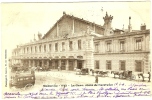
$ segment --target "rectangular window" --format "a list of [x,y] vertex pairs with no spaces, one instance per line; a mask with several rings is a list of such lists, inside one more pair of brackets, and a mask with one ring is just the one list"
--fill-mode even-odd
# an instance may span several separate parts
[[51,51],[51,44],[49,44],[49,51]]
[[99,60],[95,60],[95,69],[99,69]]
[[25,47],[24,49],[24,54],[25,52]]
[[27,46],[27,54],[29,52],[29,48]]
[[142,39],[136,39],[136,50],[141,50],[142,48]]
[[73,42],[71,41],[69,41],[69,50],[73,50]]
[[57,53],[58,49],[58,43],[55,43],[55,50]]
[[95,52],[99,52],[99,44],[95,44]]
[[78,50],[81,50],[81,40],[78,40]]
[[111,60],[107,60],[106,63],[106,68],[107,70],[111,70]]
[[138,72],[142,72],[142,61],[140,60],[136,60],[135,63],[135,71]]
[[31,48],[31,54],[32,52],[32,46]]
[[35,52],[37,52],[37,47],[35,45]]
[[65,51],[65,42],[62,42],[62,51]]
[[107,49],[106,47],[107,51],[107,52],[111,52],[111,42],[107,42]]
[[46,45],[44,45],[44,52],[46,52]]
[[120,51],[124,51],[125,49],[125,41],[120,41]]
[[41,44],[39,47],[39,52],[41,52]]
[[120,70],[126,70],[125,66],[126,68],[125,64],[125,61],[121,60],[120,61]]

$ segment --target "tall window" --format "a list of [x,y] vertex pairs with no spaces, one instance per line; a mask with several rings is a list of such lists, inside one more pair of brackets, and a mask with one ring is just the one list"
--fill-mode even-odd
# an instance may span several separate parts
[[25,52],[25,47],[24,49],[24,54]]
[[29,48],[27,46],[27,54],[29,52]]
[[73,42],[71,41],[69,41],[69,50],[73,50]]
[[106,68],[107,70],[111,70],[111,60],[107,60],[106,63]]
[[46,45],[44,45],[44,52],[46,52]]
[[31,48],[31,54],[32,52],[32,46]]
[[95,46],[95,52],[99,52],[99,43],[96,43]]
[[99,69],[99,60],[95,60],[95,69]]
[[58,49],[58,43],[55,43],[55,50],[57,53]]
[[51,51],[51,44],[49,44],[49,51]]
[[106,47],[107,51],[107,52],[111,52],[111,42],[107,42],[106,45],[107,43],[107,49]]
[[39,52],[41,52],[41,44],[39,47]]
[[78,40],[78,50],[81,50],[81,40]]
[[125,49],[125,41],[120,41],[120,51],[124,51]]
[[125,64],[125,61],[124,60],[120,60],[120,70],[126,70],[125,66],[126,68]]
[[37,52],[37,46],[35,46],[35,52]]
[[142,39],[136,39],[136,46],[135,44],[136,48],[135,46],[136,50],[141,50],[142,48]]
[[65,42],[62,42],[62,51],[65,51]]
[[140,60],[136,60],[135,63],[135,71],[138,72],[142,72],[142,61]]

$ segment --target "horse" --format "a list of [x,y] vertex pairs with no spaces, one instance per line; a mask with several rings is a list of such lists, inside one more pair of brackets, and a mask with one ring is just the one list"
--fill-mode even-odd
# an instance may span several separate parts
[[102,71],[99,71],[98,75],[99,74],[102,76],[108,76],[109,71],[104,71],[106,72]]
[[118,75],[120,79],[120,74],[122,74],[118,71],[111,71],[111,74],[114,74],[114,79],[116,74],[117,75]]
[[92,75],[97,74],[100,72],[97,70],[90,69],[90,70],[92,73]]
[[145,81],[145,78],[148,78],[148,81],[149,83],[151,78],[151,73],[150,72],[146,73],[148,74],[148,77],[146,75],[145,77],[143,73],[139,73],[138,76],[138,78],[142,77],[143,80],[141,81]]

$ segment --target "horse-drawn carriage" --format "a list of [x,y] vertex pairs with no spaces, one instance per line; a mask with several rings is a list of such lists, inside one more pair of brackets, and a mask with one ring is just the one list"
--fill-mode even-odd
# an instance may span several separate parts
[[102,71],[95,69],[94,70],[92,69],[89,70],[91,71],[93,76],[95,75],[96,77],[96,75],[100,77],[102,77],[105,76],[103,77],[108,76],[109,71]]
[[35,83],[35,72],[33,71],[30,72],[32,73],[18,73],[20,72],[16,73],[16,75],[11,77],[11,79],[9,83],[10,89],[12,87],[21,88],[25,88],[25,89],[34,85]]
[[18,72],[23,71],[25,72],[30,70],[29,69],[28,67],[20,66],[12,66],[11,72],[13,72],[20,71]]
[[117,75],[119,78],[120,79],[124,79],[135,80],[136,78],[136,77],[133,73],[132,75],[132,71],[111,71],[111,74],[114,74],[114,78],[116,78]]
[[89,73],[89,69],[87,68],[84,68],[80,69],[76,69],[76,74],[79,75],[88,75]]

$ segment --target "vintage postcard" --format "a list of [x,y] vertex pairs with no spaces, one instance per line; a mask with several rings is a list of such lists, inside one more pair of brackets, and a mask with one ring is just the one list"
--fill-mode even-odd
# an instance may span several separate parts
[[151,65],[150,52],[151,48],[150,43],[150,2],[71,2],[67,3],[1,3],[1,19],[2,59],[1,63],[2,65],[2,81],[2,99],[52,99],[83,98],[111,98],[130,97],[139,98],[152,96],[151,69]]

